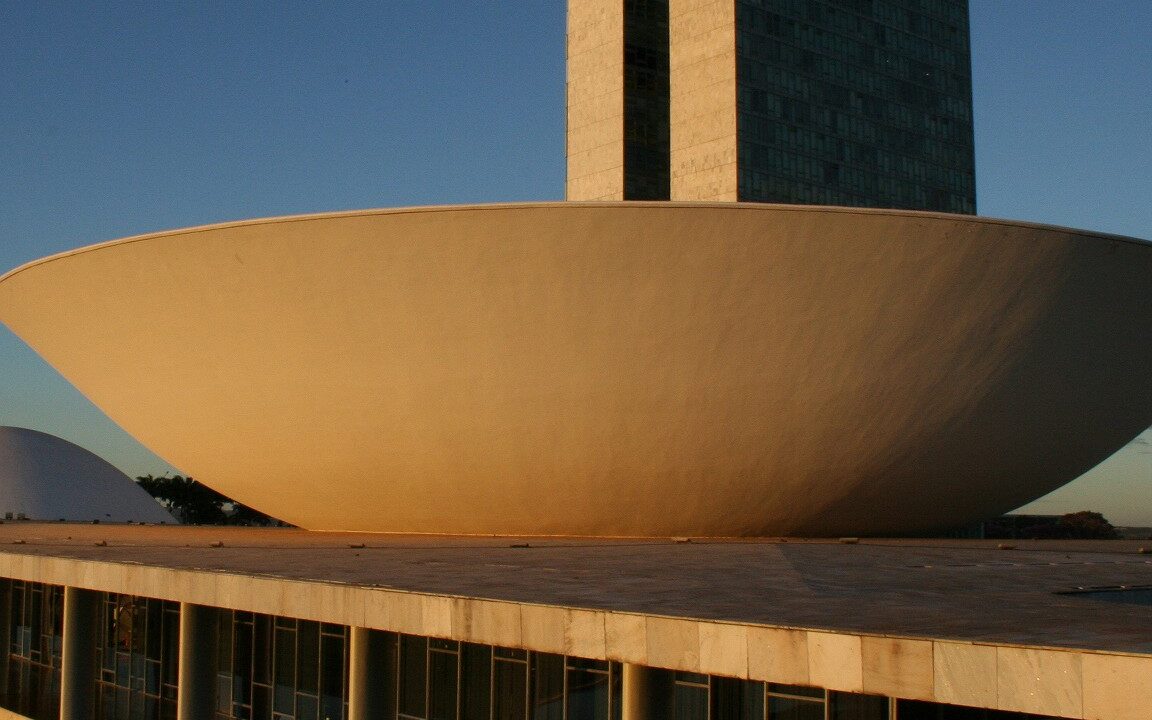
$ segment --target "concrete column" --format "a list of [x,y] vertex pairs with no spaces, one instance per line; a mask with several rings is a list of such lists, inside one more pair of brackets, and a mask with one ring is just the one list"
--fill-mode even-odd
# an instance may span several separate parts
[[650,700],[651,692],[651,670],[643,665],[624,663],[622,669],[622,720],[657,720],[651,713],[651,704]]
[[219,612],[214,608],[182,602],[180,608],[179,657],[177,704],[177,720],[199,720],[212,717],[215,710],[215,691],[216,659]]
[[624,664],[622,668],[622,720],[662,720],[673,715],[674,671],[634,664]]
[[349,713],[348,720],[378,720],[387,717],[387,683],[385,679],[387,663],[387,636],[381,632],[376,632],[360,627],[350,627],[349,663]]
[[11,581],[7,579],[0,579],[0,698],[6,697],[8,693],[8,677],[10,656],[11,606]]
[[97,639],[99,628],[101,596],[98,592],[67,586],[64,591],[63,641],[62,654],[60,720],[90,720],[95,714],[96,683],[98,674]]

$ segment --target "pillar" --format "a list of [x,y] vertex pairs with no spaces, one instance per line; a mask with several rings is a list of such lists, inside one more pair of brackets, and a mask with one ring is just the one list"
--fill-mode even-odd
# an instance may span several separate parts
[[7,579],[0,579],[0,698],[6,697],[8,693],[8,677],[10,657],[10,633],[12,625],[11,610],[11,581]]
[[64,591],[63,641],[62,654],[60,720],[91,720],[95,715],[96,682],[98,675],[97,639],[99,628],[101,593],[74,587],[66,587]]
[[621,697],[622,720],[662,720],[673,715],[674,671],[635,664],[624,663],[622,667]]
[[643,665],[624,663],[622,669],[622,720],[657,720],[651,715],[650,698],[650,684],[651,670]]
[[217,623],[220,615],[217,609],[182,601],[180,609],[179,656],[177,704],[177,720],[202,720],[214,716],[215,704],[216,648],[218,633]]
[[386,717],[388,693],[385,681],[388,649],[387,644],[388,637],[385,633],[377,632],[361,627],[350,627],[349,659],[349,713],[348,720],[374,720]]

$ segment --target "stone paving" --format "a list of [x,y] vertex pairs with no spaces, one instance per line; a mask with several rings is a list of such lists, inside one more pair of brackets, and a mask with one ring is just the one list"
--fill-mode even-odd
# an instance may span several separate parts
[[719,540],[457,537],[311,532],[298,530],[167,526],[46,524],[10,521],[0,525],[0,552],[85,559],[378,587],[427,593],[676,617],[847,632],[1152,654],[1152,606],[1135,602],[1143,593],[1099,595],[1065,594],[1077,588],[1152,587],[1152,554],[1141,553],[1152,541],[1100,541],[861,540],[856,543],[772,538]]

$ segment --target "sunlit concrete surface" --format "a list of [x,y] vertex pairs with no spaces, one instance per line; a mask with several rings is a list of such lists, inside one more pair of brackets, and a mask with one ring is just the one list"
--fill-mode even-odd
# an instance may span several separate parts
[[558,203],[369,211],[252,221],[154,234],[94,246],[27,265],[0,278],[0,318],[118,423],[175,466],[246,504],[306,528],[420,532],[636,535],[875,534],[956,525],[1012,509],[1082,474],[1152,424],[1152,250],[1146,242],[1079,231],[944,214],[771,205],[659,203]]
[[[704,541],[445,537],[323,533],[276,529],[7,524],[0,527],[0,576],[99,592],[113,592],[350,626],[733,677],[1071,718],[1148,718],[1152,699],[1137,691],[1152,673],[1152,633],[1147,618],[1147,593],[1119,589],[1152,586],[1152,558],[1131,541],[1022,541],[1002,551],[994,541],[864,540],[857,544],[796,540]],[[1088,586],[1114,591],[1083,594],[1067,592]]]
[[175,519],[129,477],[106,461],[88,450],[55,436],[30,429],[0,426],[0,519],[23,519],[47,520],[176,523]]

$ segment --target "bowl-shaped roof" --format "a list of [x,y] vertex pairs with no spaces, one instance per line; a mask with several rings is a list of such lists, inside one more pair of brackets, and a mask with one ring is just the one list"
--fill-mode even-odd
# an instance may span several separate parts
[[356,212],[254,221],[160,233],[98,245],[25,266],[0,279],[0,318],[123,427],[171,463],[241,502],[307,528],[425,532],[629,535],[852,534],[908,532],[968,522],[1012,509],[1079,476],[1152,423],[1152,245],[1074,230],[930,213],[768,205],[656,203],[551,204]]

